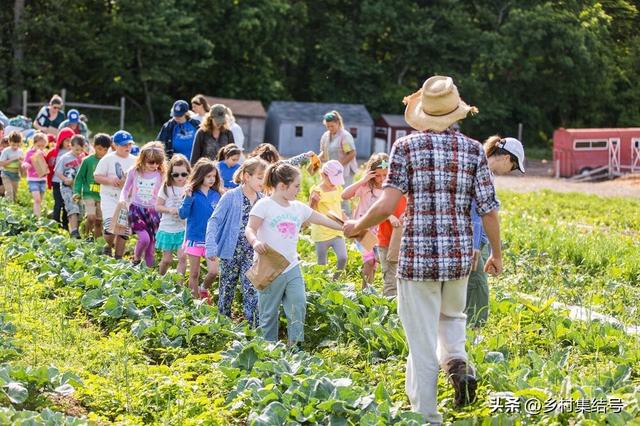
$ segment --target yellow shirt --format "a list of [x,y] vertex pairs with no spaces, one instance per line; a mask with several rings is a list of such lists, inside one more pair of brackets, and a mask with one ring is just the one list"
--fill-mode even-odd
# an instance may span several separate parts
[[[341,186],[337,186],[335,190],[330,192],[325,192],[320,188],[319,184],[310,189],[310,193],[317,191],[320,195],[320,200],[316,206],[316,210],[325,216],[328,212],[332,212],[337,215],[341,215],[342,210],[341,205],[342,201],[341,196],[343,189]],[[343,237],[342,231],[332,229],[319,225],[312,224],[310,227],[311,229],[311,236],[314,242],[320,242],[329,240],[338,237]]]

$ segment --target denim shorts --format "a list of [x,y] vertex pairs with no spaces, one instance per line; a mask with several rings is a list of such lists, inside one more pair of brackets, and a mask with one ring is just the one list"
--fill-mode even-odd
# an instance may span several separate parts
[[30,193],[38,192],[42,194],[46,192],[47,182],[45,181],[37,181],[29,180],[27,181],[29,192],[32,192]]

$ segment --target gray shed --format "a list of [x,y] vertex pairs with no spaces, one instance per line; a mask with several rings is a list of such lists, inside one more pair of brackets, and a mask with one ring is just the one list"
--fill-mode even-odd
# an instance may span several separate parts
[[273,101],[268,109],[265,130],[265,141],[275,145],[283,156],[288,157],[309,151],[320,152],[320,139],[326,129],[322,122],[324,114],[332,110],[337,110],[343,117],[345,129],[353,135],[356,146],[358,158],[367,159],[372,153],[373,143],[374,122],[365,106],[360,104],[318,103]]
[[222,104],[228,107],[232,112],[238,125],[242,128],[245,139],[244,144],[244,149],[249,152],[259,144],[263,142],[266,113],[261,102],[256,100],[247,100],[224,98],[205,96],[210,106],[216,104]]

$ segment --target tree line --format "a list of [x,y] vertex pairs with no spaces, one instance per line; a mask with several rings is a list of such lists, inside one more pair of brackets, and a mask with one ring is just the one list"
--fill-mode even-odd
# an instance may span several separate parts
[[166,118],[172,101],[199,93],[216,96],[260,100],[267,104],[274,100],[364,103],[375,117],[378,113],[402,113],[402,98],[418,89],[426,77],[438,73],[453,76],[465,101],[480,108],[480,115],[464,122],[463,130],[479,138],[498,132],[514,135],[519,121],[524,124],[526,143],[545,143],[556,127],[637,126],[640,122],[640,17],[638,0],[350,0],[210,0],[14,0],[14,7],[0,9],[3,24],[0,30],[0,108],[18,110],[22,89],[28,89],[31,98],[45,99],[64,86],[71,100],[114,104],[124,94],[130,109],[153,125]]

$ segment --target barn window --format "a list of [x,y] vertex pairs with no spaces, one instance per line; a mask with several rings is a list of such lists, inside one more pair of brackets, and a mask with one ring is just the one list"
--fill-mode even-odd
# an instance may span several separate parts
[[354,137],[352,138],[357,138],[358,134],[358,129],[354,127],[353,127],[349,129],[350,134]]
[[295,129],[295,136],[298,137],[303,137],[303,126],[296,126]]
[[608,148],[608,140],[574,140],[574,150],[604,150]]

